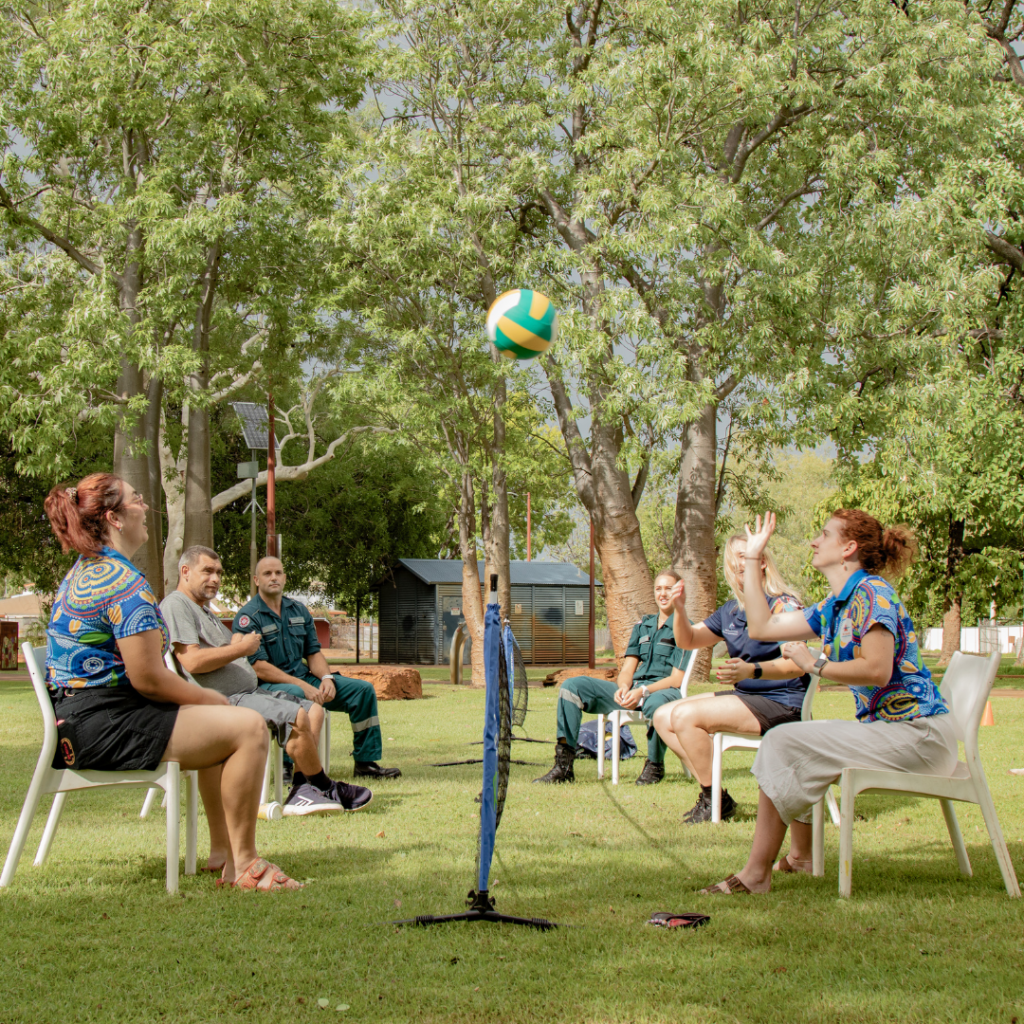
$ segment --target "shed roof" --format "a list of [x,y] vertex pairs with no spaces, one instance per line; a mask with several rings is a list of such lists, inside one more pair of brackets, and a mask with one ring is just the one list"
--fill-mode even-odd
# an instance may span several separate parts
[[[589,577],[573,564],[560,562],[522,561],[510,561],[511,585],[546,585],[557,586],[589,584]],[[428,585],[439,584],[454,584],[462,582],[462,560],[399,559],[399,563]],[[485,562],[478,561],[478,571],[481,585],[484,581]]]

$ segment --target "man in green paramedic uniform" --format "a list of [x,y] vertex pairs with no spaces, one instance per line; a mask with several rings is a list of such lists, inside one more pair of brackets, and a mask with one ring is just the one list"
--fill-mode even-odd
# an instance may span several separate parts
[[569,679],[560,688],[557,709],[557,741],[554,768],[534,782],[558,783],[574,781],[575,750],[583,713],[606,715],[615,710],[640,708],[647,722],[648,754],[643,770],[635,783],[642,785],[658,783],[663,778],[666,747],[651,724],[655,711],[664,704],[681,699],[680,687],[692,653],[676,647],[673,634],[671,590],[679,578],[672,570],[658,575],[655,581],[655,599],[660,612],[646,616],[634,627],[616,683],[582,675]]
[[321,650],[312,616],[304,604],[284,596],[286,577],[281,560],[266,556],[256,566],[257,594],[238,611],[233,624],[234,633],[260,632],[262,638],[259,650],[249,657],[264,690],[283,691],[321,704],[325,711],[347,712],[352,723],[354,741],[355,777],[396,778],[402,773],[396,768],[383,768],[376,762],[383,755],[376,694],[371,683],[331,672]]

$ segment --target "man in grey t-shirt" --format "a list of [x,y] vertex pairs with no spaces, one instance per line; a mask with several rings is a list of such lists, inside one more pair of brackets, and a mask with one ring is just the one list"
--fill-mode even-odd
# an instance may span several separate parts
[[[161,611],[167,624],[176,660],[187,678],[224,694],[231,704],[257,710],[264,718],[280,744],[295,763],[293,785],[284,806],[285,816],[362,809],[373,797],[369,789],[331,780],[323,770],[318,753],[318,740],[324,717],[323,707],[311,701],[258,689],[257,675],[247,659],[259,648],[260,634],[233,635],[210,610],[209,603],[217,595],[223,570],[219,557],[212,549],[193,545],[180,558],[178,588],[161,602]],[[211,835],[211,867],[216,867],[217,852]]]

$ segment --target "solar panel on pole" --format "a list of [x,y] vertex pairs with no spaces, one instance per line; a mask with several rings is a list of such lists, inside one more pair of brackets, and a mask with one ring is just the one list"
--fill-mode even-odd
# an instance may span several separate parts
[[[240,422],[244,438],[248,447],[253,450],[268,450],[268,435],[269,419],[266,406],[248,402],[232,402],[232,406]],[[275,436],[275,450],[280,451],[280,439]]]

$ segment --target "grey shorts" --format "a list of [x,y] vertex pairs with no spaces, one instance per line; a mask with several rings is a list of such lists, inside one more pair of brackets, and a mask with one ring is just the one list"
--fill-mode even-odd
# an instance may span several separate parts
[[227,698],[230,704],[255,710],[263,717],[279,745],[283,748],[287,743],[300,708],[308,713],[314,704],[311,700],[302,699],[285,692],[257,690],[253,692],[232,695]]

